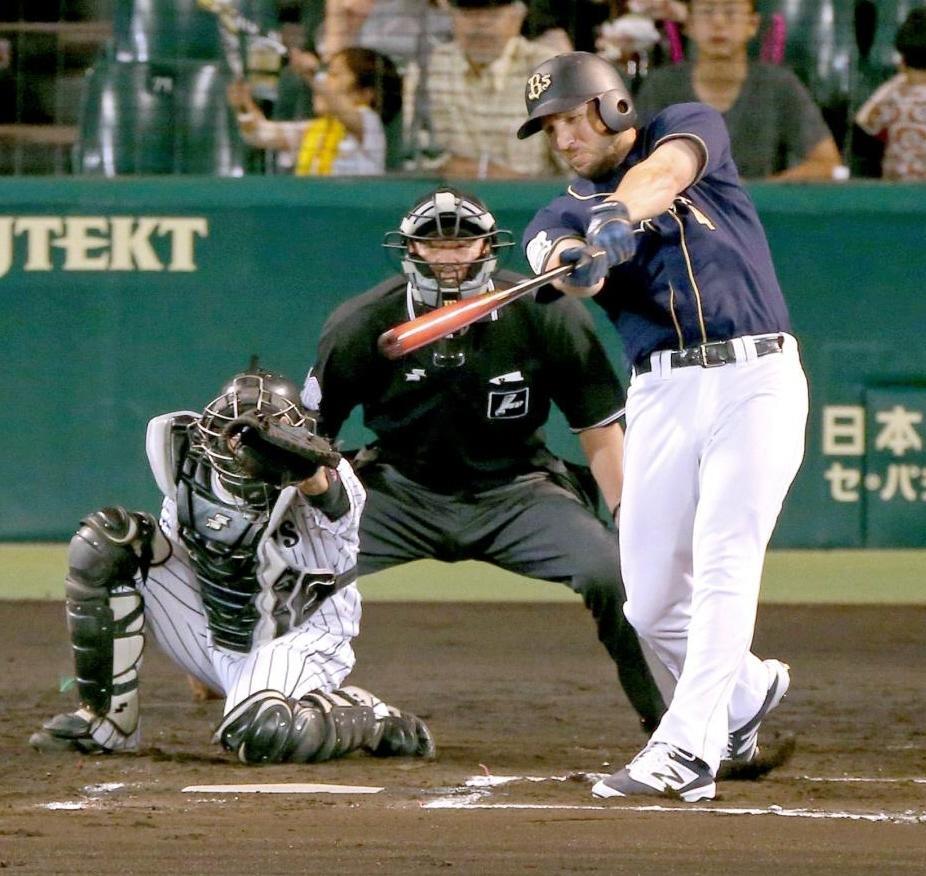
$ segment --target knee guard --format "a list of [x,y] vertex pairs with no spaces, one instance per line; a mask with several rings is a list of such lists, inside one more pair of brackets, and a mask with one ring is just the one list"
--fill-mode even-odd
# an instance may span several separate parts
[[[418,719],[414,734],[407,733],[410,716],[405,716],[362,689],[352,687],[330,693],[314,691],[297,700],[285,697],[277,691],[259,691],[235,707],[223,720],[217,729],[213,740],[236,754],[241,762],[250,764],[287,762],[300,763],[319,762],[341,757],[360,748],[377,755],[401,754],[433,757],[433,743],[429,731]],[[404,736],[397,731],[400,726],[406,731]],[[422,746],[421,736],[428,741]]]
[[68,549],[69,571],[65,581],[67,619],[75,662],[76,683],[82,706],[94,715],[108,718],[118,731],[126,735],[132,734],[138,725],[138,693],[137,670],[143,650],[143,601],[134,584],[134,576],[139,569],[145,574],[151,559],[156,522],[150,515],[130,512],[116,506],[95,512],[83,520]]

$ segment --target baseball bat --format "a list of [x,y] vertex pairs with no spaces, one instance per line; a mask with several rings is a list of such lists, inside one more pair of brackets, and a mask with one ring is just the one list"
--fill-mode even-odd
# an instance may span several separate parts
[[509,288],[482,294],[450,304],[398,325],[382,333],[378,339],[378,347],[383,356],[392,360],[400,358],[447,335],[455,333],[541,286],[572,271],[576,265],[570,264],[561,265]]

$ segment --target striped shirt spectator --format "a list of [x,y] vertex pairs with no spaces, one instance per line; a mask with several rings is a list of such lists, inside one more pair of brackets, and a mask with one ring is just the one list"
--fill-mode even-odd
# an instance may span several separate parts
[[[518,140],[514,135],[524,115],[524,85],[533,68],[556,53],[551,46],[530,42],[519,35],[525,12],[523,3],[498,0],[452,0],[454,41],[436,46],[429,56],[423,90],[419,94],[420,68],[412,63],[405,73],[404,100],[407,139],[412,150],[432,148],[442,153],[440,160],[430,166],[448,177],[479,178],[512,178],[520,176],[561,175],[561,169],[544,138]],[[416,105],[424,123],[415,131]]]

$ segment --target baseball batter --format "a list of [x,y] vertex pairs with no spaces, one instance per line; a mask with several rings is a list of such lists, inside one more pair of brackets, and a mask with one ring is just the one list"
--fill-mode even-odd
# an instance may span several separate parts
[[565,584],[581,596],[597,622],[598,635],[616,664],[623,689],[649,732],[656,726],[666,707],[632,628],[620,612],[624,598],[616,535],[597,518],[589,492],[596,492],[594,479],[586,490],[573,469],[547,449],[542,430],[555,403],[578,436],[609,510],[620,503],[621,410],[625,397],[583,304],[566,299],[542,309],[525,298],[456,334],[397,361],[386,361],[376,349],[381,332],[441,305],[523,279],[507,271],[496,271],[498,253],[509,236],[477,197],[444,187],[424,196],[386,237],[386,245],[398,255],[403,273],[342,304],[327,321],[303,395],[304,403],[320,410],[320,429],[334,438],[354,408],[359,407],[376,440],[355,458],[355,467],[369,497],[361,520],[359,566],[361,575],[427,557],[444,561],[481,560],[522,575]]
[[559,290],[577,297],[596,296],[618,330],[633,369],[628,395],[620,540],[627,593],[626,616],[678,680],[669,708],[646,748],[623,769],[595,785],[594,794],[604,797],[672,793],[690,801],[713,797],[721,759],[747,760],[756,756],[758,725],[788,690],[788,666],[776,660],[760,660],[750,652],[764,553],[784,498],[802,459],[807,405],[806,382],[765,236],[752,202],[740,184],[722,117],[703,103],[670,106],[642,128],[636,127],[632,100],[616,71],[599,56],[570,52],[537,67],[525,86],[528,118],[517,134],[523,138],[541,131],[578,175],[563,194],[537,213],[523,236],[529,261],[537,273],[565,262],[576,266]]
[[178,412],[157,417],[148,424],[147,451],[153,475],[164,496],[160,519],[119,507],[105,508],[86,517],[70,544],[65,600],[81,707],[48,720],[29,742],[42,751],[123,752],[139,748],[139,669],[148,625],[163,650],[186,672],[225,697],[224,716],[213,738],[245,763],[322,761],[362,749],[375,754],[432,755],[435,748],[427,727],[415,716],[398,711],[359,687],[341,687],[355,664],[351,641],[358,633],[362,602],[355,586],[359,520],[365,493],[348,463],[313,433],[314,419],[300,405],[298,387],[283,377],[258,369],[235,376],[201,414]]

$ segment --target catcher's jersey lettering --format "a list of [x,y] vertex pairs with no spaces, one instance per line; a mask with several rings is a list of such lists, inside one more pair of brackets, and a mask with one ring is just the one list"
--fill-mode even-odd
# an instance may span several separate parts
[[209,235],[207,217],[166,216],[0,216],[0,278],[13,268],[17,251],[17,239],[23,241],[25,258],[21,266],[23,271],[149,271],[196,272],[196,241]]
[[280,525],[277,531],[280,538],[285,547],[292,548],[299,542],[299,535],[293,522],[289,520],[284,520]]
[[529,388],[525,387],[512,392],[489,392],[488,416],[493,419],[497,419],[526,416],[528,410]]

